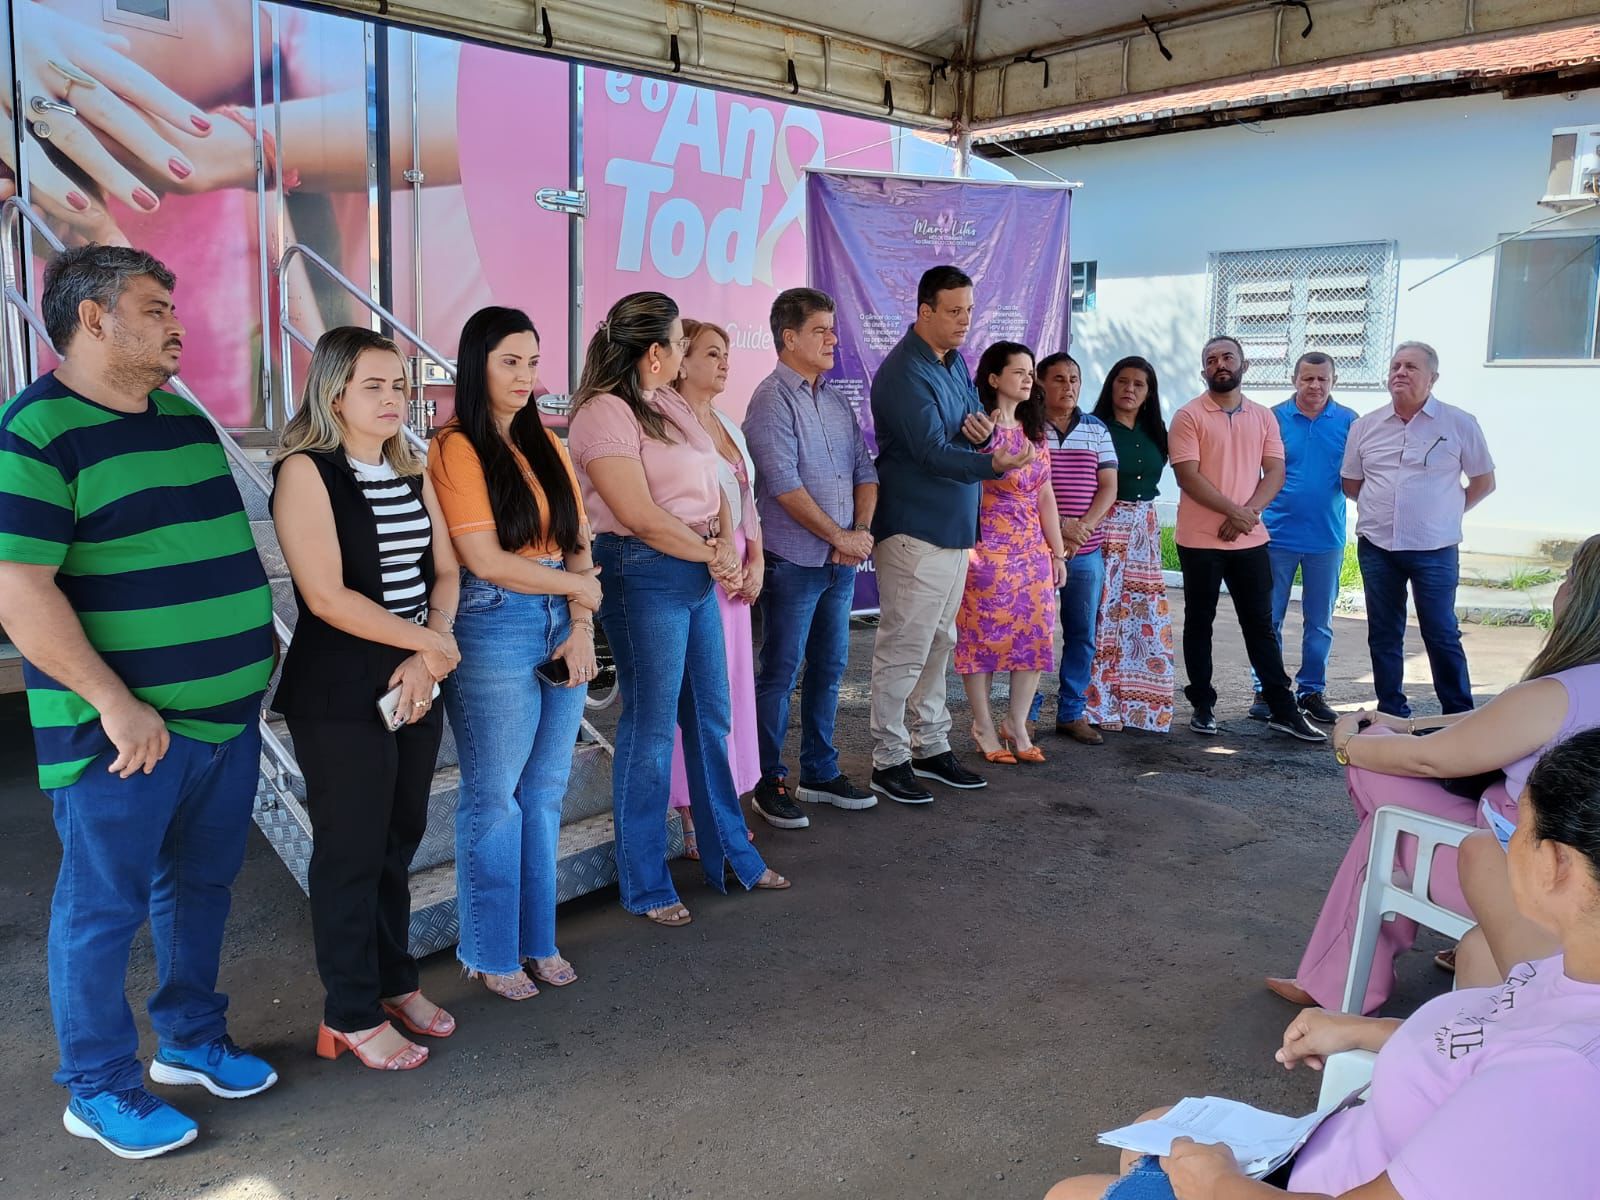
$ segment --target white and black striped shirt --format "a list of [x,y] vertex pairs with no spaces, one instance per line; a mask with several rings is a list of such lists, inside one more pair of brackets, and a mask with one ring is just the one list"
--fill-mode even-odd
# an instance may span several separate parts
[[361,490],[372,509],[376,523],[383,590],[383,604],[390,612],[408,619],[414,618],[426,608],[427,597],[420,557],[430,549],[431,523],[425,507],[406,481],[400,479],[387,461],[377,465],[363,463],[347,456]]

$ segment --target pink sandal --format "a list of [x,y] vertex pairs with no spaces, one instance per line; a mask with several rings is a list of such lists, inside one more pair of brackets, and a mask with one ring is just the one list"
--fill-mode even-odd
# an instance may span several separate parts
[[393,1018],[399,1021],[413,1035],[446,1038],[455,1032],[456,1024],[450,1013],[436,1005],[433,1018],[424,1026],[414,1021],[406,1007],[421,994],[419,988],[393,1002],[383,1001],[381,1006]]

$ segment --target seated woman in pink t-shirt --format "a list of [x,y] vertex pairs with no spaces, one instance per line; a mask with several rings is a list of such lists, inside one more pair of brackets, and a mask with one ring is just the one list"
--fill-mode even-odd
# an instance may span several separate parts
[[[1588,730],[1557,744],[1538,760],[1521,799],[1507,857],[1512,889],[1520,913],[1553,932],[1561,952],[1543,960],[1520,963],[1495,987],[1460,990],[1431,1000],[1404,1022],[1306,1010],[1288,1027],[1276,1058],[1288,1070],[1302,1063],[1318,1071],[1328,1056],[1355,1048],[1378,1053],[1366,1102],[1328,1118],[1297,1155],[1288,1174],[1287,1192],[1304,1200],[1333,1197],[1343,1200],[1591,1200],[1600,1188],[1600,1140],[1593,1136],[1594,1113],[1600,1112],[1600,730]],[[1227,1149],[1179,1139],[1160,1164],[1163,1180],[1148,1161],[1139,1163],[1137,1177],[1089,1176],[1063,1180],[1045,1200],[1120,1200],[1123,1195],[1182,1200],[1244,1200],[1284,1196],[1277,1186],[1244,1178]],[[1127,1155],[1123,1171],[1133,1170],[1136,1156]]]
[[[1373,814],[1382,806],[1398,806],[1479,827],[1515,822],[1514,804],[1538,756],[1554,742],[1600,724],[1600,538],[1598,534],[1581,545],[1553,605],[1554,623],[1548,638],[1520,681],[1478,710],[1444,717],[1405,719],[1370,711],[1343,715],[1332,734],[1333,749],[1346,770],[1346,787],[1361,824],[1335,875],[1294,978],[1267,978],[1267,988],[1295,1004],[1337,1007],[1342,1001],[1356,919],[1370,854]],[[1405,917],[1383,923],[1361,1011],[1377,1012],[1393,988],[1395,956],[1412,946],[1417,924]],[[1453,849],[1442,849],[1434,859],[1430,898],[1462,914],[1490,915],[1493,930],[1512,925],[1501,917],[1510,897],[1481,913],[1464,898]],[[1536,938],[1510,939],[1522,952],[1497,960],[1505,965],[1549,952]],[[1476,795],[1455,780],[1503,771],[1506,785],[1494,784]],[[1403,870],[1412,870],[1416,844],[1405,839],[1398,857]],[[1485,977],[1468,975],[1462,983],[1483,983]],[[1464,944],[1471,950],[1480,945],[1477,937]],[[1422,737],[1403,736],[1413,727]]]

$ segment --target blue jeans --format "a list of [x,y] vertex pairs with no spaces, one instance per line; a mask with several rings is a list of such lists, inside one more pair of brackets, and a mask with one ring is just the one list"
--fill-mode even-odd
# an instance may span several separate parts
[[725,893],[725,867],[730,864],[743,887],[752,888],[767,868],[759,852],[749,842],[726,751],[731,719],[721,618],[707,565],[662,554],[637,538],[601,533],[594,541],[594,557],[605,582],[600,616],[616,662],[622,709],[617,728],[613,772],[613,803],[619,888],[624,908],[638,914],[679,902],[668,866],[666,822],[675,726],[681,729],[686,782],[706,882]]
[[829,782],[839,774],[838,755],[833,742],[839,687],[848,662],[849,624],[856,578],[856,568],[839,564],[805,567],[768,553],[760,602],[764,626],[755,685],[758,742],[762,777],[786,776],[781,755],[789,727],[792,695],[804,664],[801,704],[800,780],[807,783]]
[[[1282,549],[1269,541],[1268,548],[1272,574],[1272,613],[1274,630],[1282,647],[1282,629],[1296,570],[1301,572],[1303,629],[1300,666],[1295,678],[1296,694],[1301,697],[1324,692],[1327,685],[1327,669],[1332,643],[1332,616],[1339,589],[1339,578],[1343,560],[1343,547],[1325,553],[1311,554]],[[1252,669],[1252,687],[1259,692],[1259,682]]]
[[1097,620],[1105,576],[1104,557],[1099,547],[1092,551],[1069,558],[1067,579],[1059,594],[1059,611],[1063,634],[1063,645],[1060,664],[1057,722],[1066,723],[1081,719],[1085,710],[1085,691],[1089,681],[1096,648]]
[[48,943],[49,997],[62,1060],[54,1079],[78,1097],[139,1086],[144,1082],[135,1023],[124,989],[132,940],[147,918],[150,922],[158,983],[146,1006],[161,1045],[188,1049],[226,1033],[227,996],[216,991],[220,952],[233,882],[243,862],[260,765],[260,729],[253,723],[233,739],[216,745],[173,734],[169,750],[151,772],[120,779],[105,770],[116,754],[108,751],[91,762],[77,782],[49,792],[63,856],[52,903]]
[[571,633],[566,597],[509,591],[463,571],[455,634],[463,658],[444,686],[445,707],[455,736],[462,776],[456,819],[456,871],[460,934],[456,955],[468,969],[493,975],[519,971],[525,959],[555,956],[556,873],[562,806],[587,691],[548,684],[535,671]]
[[1469,711],[1474,707],[1468,666],[1455,613],[1455,600],[1459,574],[1458,549],[1455,545],[1428,551],[1385,551],[1364,538],[1358,541],[1358,557],[1363,576],[1369,644],[1379,711],[1405,718],[1412,714],[1403,687],[1407,589],[1409,585],[1436,692],[1444,714]]

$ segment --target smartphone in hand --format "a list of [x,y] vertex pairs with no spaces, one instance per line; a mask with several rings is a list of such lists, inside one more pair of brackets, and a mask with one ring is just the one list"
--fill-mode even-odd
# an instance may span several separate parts
[[553,658],[541,664],[536,668],[536,674],[543,680],[553,686],[566,686],[570,679],[570,671],[567,661],[561,658]]

